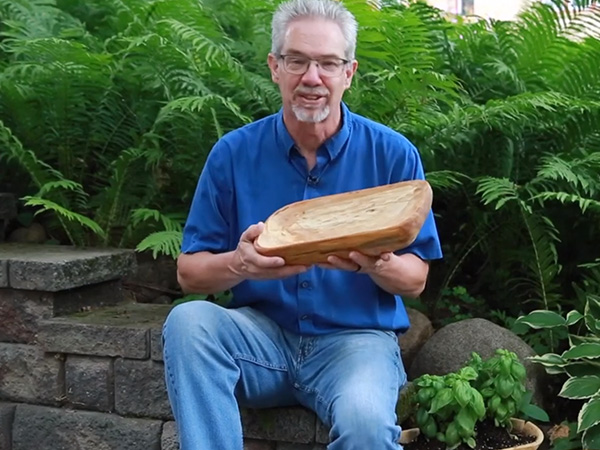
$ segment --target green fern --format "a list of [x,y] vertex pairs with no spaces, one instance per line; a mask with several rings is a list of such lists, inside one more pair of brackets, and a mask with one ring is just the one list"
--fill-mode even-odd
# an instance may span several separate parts
[[136,250],[139,251],[152,250],[153,257],[155,258],[160,254],[168,255],[174,259],[179,255],[182,241],[182,233],[179,231],[163,231],[152,233],[145,238],[136,246]]

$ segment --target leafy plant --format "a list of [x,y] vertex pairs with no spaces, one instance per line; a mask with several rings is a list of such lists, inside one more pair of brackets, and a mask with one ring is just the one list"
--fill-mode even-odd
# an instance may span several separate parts
[[413,381],[417,387],[414,396],[416,403],[415,421],[418,427],[425,436],[445,443],[448,449],[453,449],[464,443],[473,449],[476,444],[476,424],[488,417],[497,426],[512,430],[511,418],[521,414],[541,420],[548,420],[547,414],[538,407],[530,403],[531,395],[525,389],[526,371],[515,353],[504,349],[498,349],[492,357],[484,361],[475,351],[467,364],[456,372],[452,372],[445,375],[433,375],[425,374]]
[[419,387],[415,395],[418,403],[415,419],[417,426],[426,437],[446,443],[450,450],[463,443],[475,448],[475,424],[486,416],[486,411],[482,394],[470,384],[477,379],[477,371],[472,367],[464,367],[455,373],[450,373],[443,376],[435,375],[423,375],[413,382]]
[[581,444],[583,448],[591,450],[600,450],[600,296],[588,294],[583,314],[576,310],[572,310],[564,316],[554,312],[542,310],[532,312],[517,319],[518,322],[535,329],[560,329],[569,331],[573,327],[583,324],[578,333],[569,335],[569,348],[561,353],[550,353],[530,358],[535,362],[543,365],[549,374],[558,375],[566,374],[567,378],[558,395],[565,398],[585,401],[579,413],[577,423],[577,431],[581,436]]

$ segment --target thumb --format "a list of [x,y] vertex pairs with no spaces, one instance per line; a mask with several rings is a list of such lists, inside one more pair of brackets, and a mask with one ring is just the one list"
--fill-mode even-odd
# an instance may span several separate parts
[[253,242],[262,232],[264,229],[264,222],[259,222],[256,224],[252,225],[245,230],[242,234],[240,238],[241,241]]

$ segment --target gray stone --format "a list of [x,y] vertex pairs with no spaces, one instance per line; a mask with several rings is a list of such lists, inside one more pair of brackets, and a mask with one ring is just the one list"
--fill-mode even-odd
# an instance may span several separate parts
[[514,333],[485,319],[476,318],[463,320],[447,325],[436,332],[421,349],[416,356],[409,370],[409,379],[413,380],[423,374],[441,375],[459,370],[470,358],[472,352],[477,352],[484,360],[494,355],[495,350],[500,348],[510,350],[517,354],[527,370],[528,377],[527,388],[532,391],[534,400],[539,405],[543,407],[544,383],[544,369],[528,360],[527,358],[536,354],[532,348]]
[[83,411],[78,411],[26,405],[18,405],[16,411],[13,432],[13,450],[160,450],[160,438],[162,422],[153,420],[124,418],[111,414]]
[[143,328],[131,328],[78,323],[68,319],[53,319],[49,321],[44,321],[40,324],[39,343],[47,352],[68,353],[83,355],[108,356],[120,356],[130,358],[145,359],[149,357],[148,330]]
[[324,423],[317,418],[316,419],[316,427],[315,440],[317,443],[324,444],[328,444],[330,440],[329,435],[330,428],[323,424]]
[[4,403],[0,403],[0,450],[11,450],[12,444],[12,429],[16,405],[12,404]]
[[91,248],[82,248],[70,246],[23,244],[0,244],[0,261],[8,261],[9,286],[16,289],[37,290],[54,292],[115,279],[120,279],[134,271],[136,262],[134,252],[130,250]]
[[34,244],[42,244],[46,242],[48,238],[45,228],[40,223],[33,222],[30,226],[26,227],[20,227],[14,230],[7,236],[6,241],[9,242],[21,243]]
[[243,450],[276,450],[276,443],[260,440],[248,439],[244,439],[243,446]]
[[0,328],[0,342],[6,342],[23,343],[27,344],[34,343],[38,330],[40,320],[51,318],[53,314],[53,303],[52,294],[32,291],[24,291],[9,289],[0,289],[0,317],[2,317],[2,324]]
[[407,311],[411,325],[407,332],[399,336],[399,343],[402,353],[402,358],[405,368],[410,367],[415,356],[420,349],[424,344],[434,333],[434,329],[430,320],[422,313],[415,309],[407,308]]
[[151,361],[139,361],[124,359],[117,359],[114,364],[115,388],[115,409],[118,414],[158,418],[172,420],[173,418],[167,394],[164,378],[164,367],[162,363]]
[[259,439],[297,443],[310,443],[314,442],[315,432],[315,414],[307,409],[302,407],[287,407],[285,408],[274,408],[262,410],[246,409],[241,409],[244,435],[247,438]]
[[58,404],[64,400],[64,372],[62,361],[53,355],[45,355],[39,347],[20,344],[0,344],[0,399],[12,401],[47,404]]
[[110,280],[104,282],[82,286],[77,288],[59,291],[53,293],[53,302],[54,316],[62,316],[79,312],[83,312],[98,309],[104,307],[115,306],[124,301],[124,292],[121,280]]
[[164,423],[162,431],[161,440],[161,450],[179,450],[179,442],[176,425],[175,421],[169,421]]
[[162,327],[160,328],[152,328],[150,331],[150,341],[151,355],[151,359],[155,361],[163,361],[162,335]]
[[17,208],[16,199],[14,195],[10,193],[0,193],[0,220],[8,220],[13,219],[17,217]]
[[98,411],[111,412],[114,410],[114,388],[113,363],[111,359],[105,358],[92,358],[69,355],[65,363],[65,376],[66,400],[70,406]]
[[[4,288],[8,287],[9,278],[8,277],[8,261],[0,259],[0,284],[0,288]],[[1,258],[1,252],[0,254],[0,258]]]
[[161,323],[171,306],[130,303],[114,306],[52,319],[41,322],[38,341],[46,351],[53,352],[102,356],[118,356],[134,359],[148,359],[150,354],[149,330]]

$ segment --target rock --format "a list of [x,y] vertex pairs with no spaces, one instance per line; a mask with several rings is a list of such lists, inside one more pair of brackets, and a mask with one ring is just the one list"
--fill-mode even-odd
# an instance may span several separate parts
[[24,227],[18,228],[11,232],[8,237],[7,242],[25,243],[34,243],[41,244],[47,241],[47,236],[46,232],[44,228],[41,224],[37,223],[33,223],[28,227]]
[[485,319],[476,318],[464,320],[447,325],[439,330],[421,347],[408,371],[409,379],[413,380],[423,374],[441,375],[459,370],[470,358],[472,352],[476,352],[484,359],[492,357],[496,349],[502,348],[509,350],[517,354],[527,370],[527,387],[533,394],[533,402],[543,408],[545,372],[541,365],[533,363],[526,358],[535,355],[533,349],[514,333]]
[[417,353],[420,349],[434,333],[434,329],[430,320],[422,313],[415,309],[407,308],[407,311],[411,325],[407,332],[399,336],[399,344],[402,351],[402,358],[405,368],[408,369]]

